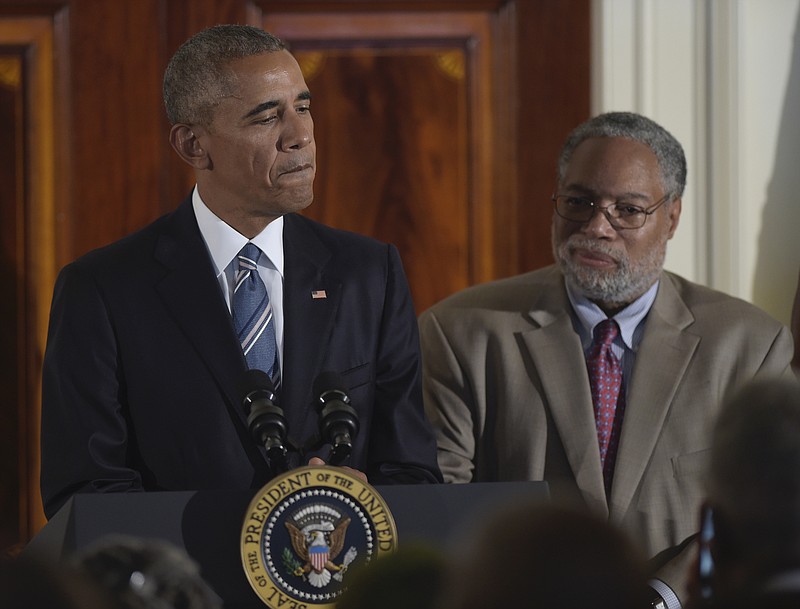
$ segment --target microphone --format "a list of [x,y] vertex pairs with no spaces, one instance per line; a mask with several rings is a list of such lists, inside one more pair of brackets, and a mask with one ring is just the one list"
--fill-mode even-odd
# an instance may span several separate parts
[[274,475],[288,471],[287,452],[285,441],[287,433],[287,426],[283,411],[276,403],[277,399],[271,379],[267,373],[258,369],[248,369],[242,379],[240,385],[241,402],[247,414],[247,424],[252,437],[266,449],[268,463]]
[[324,441],[332,445],[333,449],[332,454],[329,460],[332,465],[342,465],[351,455],[353,442],[359,430],[358,415],[351,405],[341,377],[335,372],[328,371],[320,373],[313,383],[313,395],[318,396],[316,404],[320,416],[319,425],[321,435]]

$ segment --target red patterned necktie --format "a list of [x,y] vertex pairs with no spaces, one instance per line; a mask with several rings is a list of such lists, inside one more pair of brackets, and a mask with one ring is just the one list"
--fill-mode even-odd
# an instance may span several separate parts
[[607,319],[598,324],[594,330],[594,339],[587,363],[595,415],[606,494],[610,494],[617,449],[625,406],[625,397],[622,388],[622,371],[619,359],[612,352],[611,345],[620,330],[615,320]]

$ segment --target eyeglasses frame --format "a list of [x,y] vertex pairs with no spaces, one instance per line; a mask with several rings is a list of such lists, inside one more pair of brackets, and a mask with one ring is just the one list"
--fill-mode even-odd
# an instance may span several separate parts
[[[555,193],[551,196],[551,200],[554,204],[556,214],[568,221],[582,224],[591,221],[598,209],[603,214],[611,226],[617,230],[637,230],[643,227],[646,223],[647,218],[653,214],[660,207],[670,199],[670,194],[667,194],[651,206],[647,208],[641,208],[633,204],[632,207],[636,207],[642,211],[644,217],[641,225],[633,227],[617,226],[614,220],[607,211],[609,206],[602,207],[587,197],[575,196]],[[558,208],[557,199],[562,197],[569,197],[581,199],[588,201],[592,207],[592,214],[585,220],[581,221],[568,218],[558,212]],[[616,203],[611,204],[616,206]]]

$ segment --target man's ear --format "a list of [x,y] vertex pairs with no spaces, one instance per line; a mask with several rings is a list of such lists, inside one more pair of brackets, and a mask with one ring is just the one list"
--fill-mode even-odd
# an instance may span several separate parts
[[206,150],[204,150],[199,141],[199,136],[202,135],[203,128],[198,126],[194,127],[181,123],[174,124],[170,131],[169,138],[170,144],[180,157],[188,164],[197,170],[210,169],[211,161]]
[[668,232],[668,239],[672,238],[676,231],[678,226],[682,209],[682,199],[679,197],[671,202],[667,210],[668,217],[670,224]]

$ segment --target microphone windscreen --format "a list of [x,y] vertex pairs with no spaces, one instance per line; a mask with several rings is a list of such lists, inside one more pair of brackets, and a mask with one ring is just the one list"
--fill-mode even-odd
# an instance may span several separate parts
[[339,391],[342,393],[347,394],[347,389],[341,377],[338,373],[331,371],[322,371],[316,378],[313,385],[313,395],[318,398],[325,392],[333,390]]
[[274,387],[270,377],[266,372],[259,369],[248,369],[241,378],[239,384],[239,389],[240,403],[253,393],[259,391],[266,391],[271,394],[274,393]]

